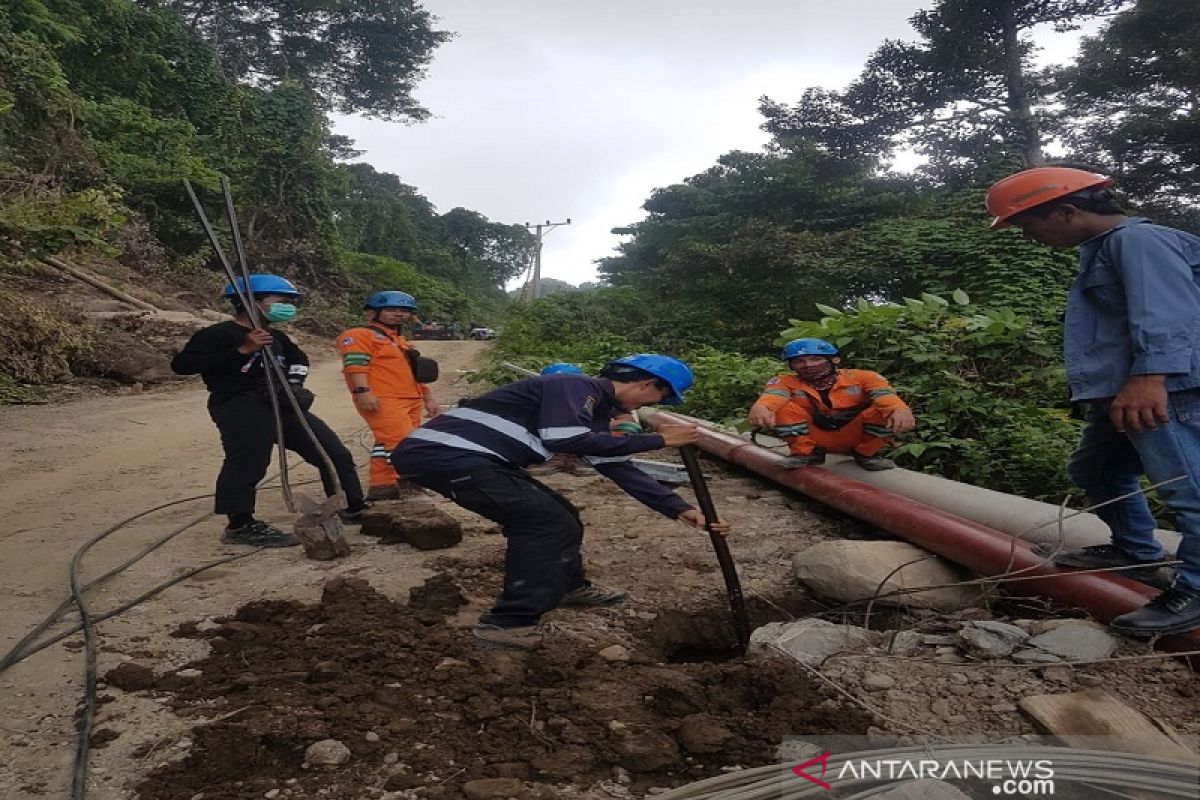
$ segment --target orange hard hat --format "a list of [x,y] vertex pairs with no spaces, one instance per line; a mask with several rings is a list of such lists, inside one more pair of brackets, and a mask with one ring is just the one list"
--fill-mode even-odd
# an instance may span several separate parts
[[1087,188],[1111,186],[1114,181],[1087,171],[1073,168],[1049,166],[1029,169],[1016,173],[997,182],[988,191],[985,198],[986,209],[995,217],[990,226],[993,230],[1008,226],[1010,218],[1033,207]]

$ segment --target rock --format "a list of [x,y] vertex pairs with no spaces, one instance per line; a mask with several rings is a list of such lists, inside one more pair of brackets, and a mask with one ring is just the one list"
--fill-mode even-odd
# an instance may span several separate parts
[[1047,663],[1049,664],[1061,662],[1061,658],[1055,655],[1033,648],[1025,648],[1027,649],[1018,650],[1012,654],[1012,659],[1017,663]]
[[305,762],[311,765],[329,767],[338,766],[347,762],[351,756],[351,752],[346,745],[336,739],[326,739],[314,743],[305,750]]
[[176,677],[184,679],[195,679],[200,677],[204,674],[201,670],[192,668],[185,668],[174,673]]
[[1023,628],[1019,626],[1011,624],[989,620],[974,620],[969,623],[974,626],[997,634],[1006,638],[1010,638],[1016,641],[1021,641],[1029,637],[1028,632]]
[[874,690],[885,690],[894,687],[896,681],[892,676],[884,674],[868,673],[863,678],[862,685],[866,688]]
[[1069,621],[1064,619],[1046,619],[1044,620],[1034,620],[1030,622],[1028,629],[1032,636],[1037,636],[1052,630]]
[[268,790],[264,795],[265,800],[273,800],[281,795],[281,790],[277,788],[272,788],[274,789]]
[[630,655],[627,649],[623,646],[619,644],[614,644],[599,651],[597,654],[601,659],[611,663],[621,663],[629,661]]
[[971,800],[970,796],[965,794],[947,782],[931,779],[924,779],[900,784],[886,791],[872,796],[876,800]]
[[368,731],[364,736],[365,741],[372,743],[376,743],[380,741],[381,736],[380,738],[379,734],[373,731]]
[[135,662],[126,662],[108,671],[105,675],[105,681],[109,685],[125,691],[139,691],[149,689],[155,685],[157,678],[152,668]]
[[895,633],[890,643],[889,652],[898,655],[909,655],[919,651],[922,645],[923,635],[914,631],[901,630]]
[[678,742],[688,753],[703,754],[720,752],[733,737],[733,733],[713,717],[703,714],[694,714],[682,719],[675,734]]
[[755,630],[751,635],[747,655],[776,656],[783,653],[809,666],[817,666],[834,653],[859,649],[871,643],[870,632],[858,626],[834,624],[820,619],[810,618],[792,622],[769,623]]
[[958,638],[961,645],[968,654],[981,658],[992,659],[1004,658],[1010,656],[1016,648],[1028,638],[1028,634],[1020,628],[1002,623],[983,621],[973,621],[965,624],[958,633]]
[[[848,602],[907,588],[953,583],[967,578],[966,574],[946,561],[932,557],[907,566],[888,577],[900,565],[928,556],[927,552],[907,543],[884,541],[829,540],[817,544],[796,555],[792,561],[795,576],[817,594],[830,599]],[[979,589],[974,587],[952,587],[879,599],[881,604],[954,610],[971,607],[979,602]]]
[[379,537],[381,544],[408,544],[420,550],[446,549],[462,541],[462,525],[427,499],[412,496],[401,503],[383,503],[363,513],[361,520],[361,532],[365,535]]
[[521,797],[525,795],[524,784],[519,779],[504,777],[499,778],[488,778],[469,781],[462,786],[462,790],[467,800],[506,800],[513,797]]
[[679,762],[680,754],[675,741],[659,730],[647,729],[627,729],[614,734],[618,765],[632,772],[654,772],[671,766]]
[[124,384],[156,384],[179,379],[170,369],[167,357],[142,338],[115,326],[105,325],[103,338],[104,346],[90,349],[80,356],[76,365],[84,376],[106,378]]
[[424,785],[424,781],[418,776],[412,773],[396,772],[387,777],[382,787],[389,791],[402,791],[415,788]]
[[1039,669],[1041,676],[1044,680],[1065,684],[1073,683],[1074,677],[1074,673],[1070,666],[1064,665],[1054,665]]
[[1060,657],[1068,661],[1087,661],[1103,659],[1111,656],[1118,646],[1118,641],[1102,627],[1094,623],[1083,620],[1067,620],[1051,630],[1034,637],[1026,643],[1031,646]]
[[758,546],[754,551],[755,558],[762,560],[770,560],[780,555],[784,549],[782,543],[774,542]]

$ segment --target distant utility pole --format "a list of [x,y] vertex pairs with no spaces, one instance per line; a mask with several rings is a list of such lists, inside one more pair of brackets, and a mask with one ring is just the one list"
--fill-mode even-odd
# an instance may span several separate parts
[[531,297],[536,300],[540,296],[541,288],[541,256],[544,236],[557,227],[571,224],[571,219],[567,218],[564,222],[553,223],[548,220],[543,223],[532,225],[528,222],[523,225],[528,230],[535,233],[536,240],[533,271],[531,282]]

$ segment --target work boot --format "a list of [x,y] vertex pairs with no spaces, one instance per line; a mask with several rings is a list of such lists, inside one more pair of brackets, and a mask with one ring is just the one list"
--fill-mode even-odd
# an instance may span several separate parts
[[599,586],[595,584],[588,583],[567,593],[560,602],[560,606],[564,607],[571,606],[586,606],[603,607],[615,605],[625,600],[628,596],[628,592],[624,589]]
[[853,453],[853,458],[856,464],[861,468],[867,471],[884,471],[894,469],[896,465],[892,460],[878,456],[868,456],[857,453]]
[[471,631],[477,647],[487,650],[505,650],[530,651],[542,645],[545,628],[541,625],[506,627],[484,623],[477,623]]
[[301,543],[296,537],[259,520],[255,520],[239,528],[225,528],[220,541],[225,544],[273,548],[297,546]]
[[826,451],[822,448],[816,448],[808,454],[794,455],[786,457],[780,462],[780,466],[786,469],[794,469],[809,466],[824,465],[826,458]]
[[[1155,584],[1159,568],[1156,562],[1138,561],[1130,557],[1124,550],[1113,544],[1103,544],[1085,547],[1060,553],[1053,559],[1056,566],[1078,569],[1109,569],[1123,567],[1131,567],[1114,573],[1144,583]],[[1040,545],[1034,548],[1035,553],[1048,554],[1047,545]]]
[[361,524],[363,512],[371,508],[373,504],[370,500],[360,500],[359,502],[349,505],[349,507],[343,510],[339,510],[337,513],[343,524],[348,524],[352,525]]
[[1140,609],[1117,617],[1110,624],[1115,631],[1132,636],[1149,636],[1182,633],[1200,628],[1200,591],[1184,587],[1177,583],[1161,593]]
[[365,499],[372,501],[387,500],[395,500],[400,499],[401,493],[399,485],[395,484],[386,484],[388,485],[370,486]]

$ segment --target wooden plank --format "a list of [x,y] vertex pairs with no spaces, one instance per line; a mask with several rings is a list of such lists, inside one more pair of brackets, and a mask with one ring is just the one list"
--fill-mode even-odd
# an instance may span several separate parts
[[1164,724],[1156,725],[1151,719],[1104,691],[1092,690],[1078,693],[1030,696],[1019,700],[1019,707],[1041,726],[1068,746],[1126,752],[1200,764],[1200,757],[1185,745],[1177,733]]

